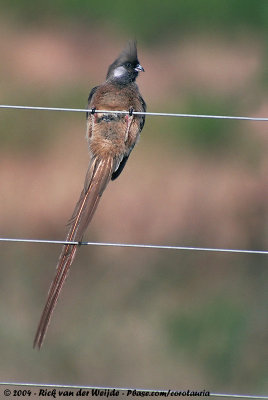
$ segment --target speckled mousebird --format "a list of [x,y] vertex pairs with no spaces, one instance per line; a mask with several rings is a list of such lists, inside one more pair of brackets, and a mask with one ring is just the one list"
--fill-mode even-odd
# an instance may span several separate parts
[[[89,166],[86,174],[84,186],[69,223],[69,230],[65,241],[81,242],[86,229],[91,221],[100,199],[109,181],[117,178],[122,171],[130,154],[138,139],[145,122],[145,115],[133,114],[133,111],[140,112],[146,112],[146,105],[135,82],[139,72],[144,71],[138,60],[136,42],[132,40],[121,53],[117,59],[109,66],[105,82],[91,90],[88,99],[88,107],[86,136],[88,143],[90,158]],[[37,330],[34,341],[34,347],[41,347],[54,309],[63,285],[77,250],[77,245],[64,245],[59,259],[55,276],[50,288],[47,299]],[[112,112],[106,113],[99,113],[94,110],[107,110]],[[126,111],[126,114],[117,114],[112,111]]]

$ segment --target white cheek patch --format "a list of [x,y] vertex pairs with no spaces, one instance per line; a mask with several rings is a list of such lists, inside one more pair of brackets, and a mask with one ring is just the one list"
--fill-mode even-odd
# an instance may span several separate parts
[[126,72],[126,69],[122,66],[120,66],[116,68],[113,73],[113,76],[116,78],[122,77]]

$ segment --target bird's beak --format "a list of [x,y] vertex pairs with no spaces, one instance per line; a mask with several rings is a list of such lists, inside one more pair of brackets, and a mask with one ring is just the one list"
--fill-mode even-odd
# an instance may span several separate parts
[[135,71],[139,72],[143,71],[141,72],[145,72],[144,68],[139,64],[135,67]]

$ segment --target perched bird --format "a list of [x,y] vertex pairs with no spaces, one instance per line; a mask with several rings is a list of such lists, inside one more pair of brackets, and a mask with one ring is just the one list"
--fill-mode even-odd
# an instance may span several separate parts
[[[131,41],[114,62],[109,66],[105,82],[91,90],[88,99],[87,125],[86,136],[88,142],[90,157],[89,166],[86,175],[84,186],[69,223],[69,230],[65,241],[81,242],[86,229],[89,224],[98,205],[100,199],[109,181],[117,178],[122,171],[130,154],[138,139],[145,122],[145,114],[133,114],[133,112],[146,112],[146,105],[135,82],[140,71],[145,71],[138,61],[136,43]],[[34,347],[41,348],[48,326],[49,322],[68,272],[76,254],[77,246],[68,244],[63,247],[57,266],[56,274],[50,288],[47,300],[37,330],[34,341]],[[113,111],[127,111],[124,115]],[[106,110],[111,112],[106,113],[98,112],[98,110]]]

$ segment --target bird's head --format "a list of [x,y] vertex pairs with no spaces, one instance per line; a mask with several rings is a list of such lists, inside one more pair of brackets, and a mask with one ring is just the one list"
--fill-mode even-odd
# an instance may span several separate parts
[[123,51],[121,53],[117,59],[111,64],[108,70],[106,79],[109,81],[114,81],[120,84],[124,85],[129,83],[134,82],[137,77],[139,72],[144,71],[143,67],[140,64],[137,55],[137,50],[136,41],[130,41]]

